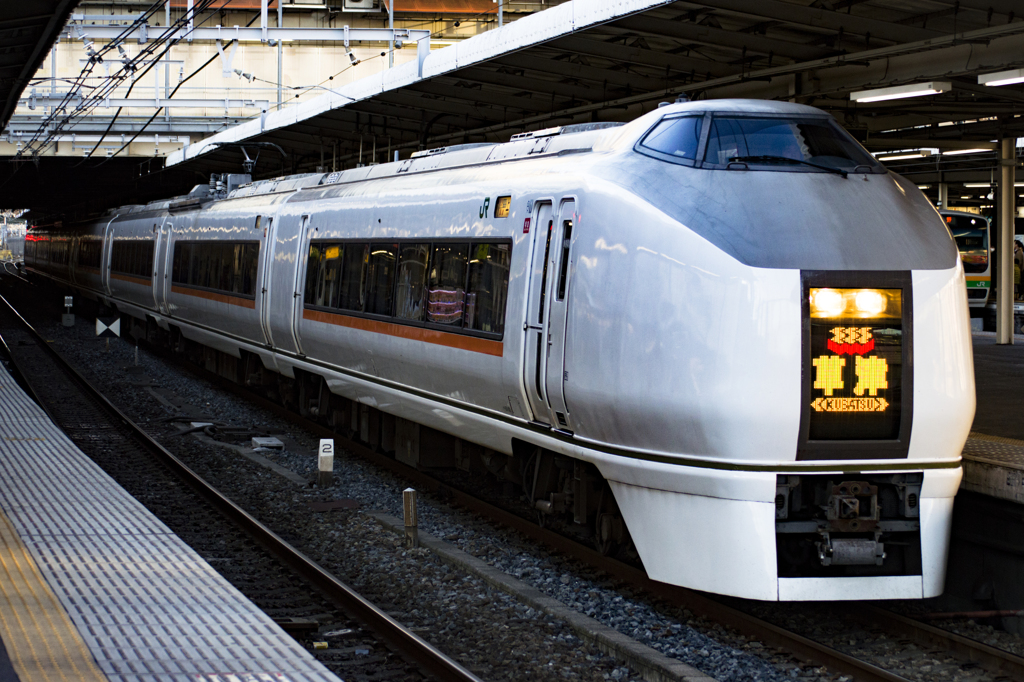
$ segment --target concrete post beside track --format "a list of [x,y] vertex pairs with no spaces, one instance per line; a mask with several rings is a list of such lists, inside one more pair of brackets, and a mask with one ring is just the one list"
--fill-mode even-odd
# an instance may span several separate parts
[[410,547],[419,547],[418,529],[417,496],[416,489],[408,488],[403,491],[403,509],[404,525],[407,545]]

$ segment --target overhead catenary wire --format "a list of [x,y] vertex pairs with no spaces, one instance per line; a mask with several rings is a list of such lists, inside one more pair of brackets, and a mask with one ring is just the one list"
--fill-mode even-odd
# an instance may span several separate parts
[[[102,63],[102,57],[120,46],[128,35],[163,6],[163,2],[156,2],[113,40],[97,49],[90,49],[90,59],[71,87],[28,143],[16,156],[39,156],[61,131],[75,119],[87,113],[137,71],[140,65],[147,66],[131,85],[150,71],[178,40],[177,34],[197,13],[208,9],[216,0],[200,0],[191,13],[186,13],[131,59],[125,58],[121,69],[99,86],[73,110],[68,112],[67,107],[83,87],[85,79],[91,76],[96,64]],[[145,59],[161,49],[160,55],[147,64]],[[39,140],[47,130],[46,139]],[[222,7],[227,5],[228,0],[224,0]],[[64,116],[57,120],[62,111]]]
[[[72,85],[64,95],[60,104],[54,107],[49,115],[23,150],[19,150],[17,156],[22,156],[27,151],[32,149],[32,145],[36,143],[41,135],[56,118],[59,112],[65,111],[68,104],[85,85],[85,80],[90,77],[93,69],[97,63],[102,63],[103,56],[120,45],[128,34],[139,24],[143,22],[159,8],[160,2],[154,2],[149,9],[140,14],[139,18],[129,26],[116,38],[103,46],[97,51],[90,47],[90,57],[86,66],[78,76],[71,81]],[[38,150],[34,150],[34,155],[45,149],[49,142],[56,134],[70,119],[70,115],[65,115],[43,143]],[[88,86],[94,89],[101,86]]]
[[[160,107],[134,135],[131,139],[116,151],[101,162],[99,166],[106,164],[109,160],[130,146],[148,127],[156,118],[163,111],[164,107]],[[220,53],[215,53],[212,57],[196,69],[188,76],[179,82],[167,99],[171,99],[183,85],[195,76],[210,64],[217,59]],[[251,26],[260,15],[256,14],[245,26]]]
[[[115,113],[106,129],[93,148],[85,157],[90,159],[109,133],[122,111],[123,107],[119,107]],[[138,78],[133,80],[125,96],[127,99],[137,82],[159,63],[164,54],[173,46],[173,42],[160,56],[150,61],[149,65]],[[153,115],[132,138],[129,142],[121,147],[114,155],[120,152],[133,142],[155,119],[166,107],[159,107]],[[213,61],[219,55],[215,55],[186,78],[178,83],[174,90],[168,97],[169,100],[178,90],[181,86]],[[260,15],[256,14],[246,26],[251,26]],[[223,9],[229,2],[225,0],[219,9]],[[184,21],[188,15],[181,17],[178,22]],[[205,23],[209,18],[208,17],[199,24]],[[210,4],[215,0],[209,0]]]
[[[176,39],[172,40],[173,34],[169,32],[165,32],[167,45],[157,58],[152,59],[143,71],[137,78],[133,78],[131,83],[125,96],[127,98],[131,93],[136,83],[140,81],[147,73],[160,63],[160,61],[170,50],[177,43]],[[85,157],[90,158],[100,146],[121,114],[123,107],[118,107],[107,128],[101,136],[94,147]],[[201,8],[194,8],[191,16],[194,20],[195,15],[198,11],[202,11],[211,5],[214,0],[206,0],[201,3]],[[187,11],[173,26],[177,27],[185,24],[189,17]],[[220,7],[226,6],[227,0]],[[133,65],[138,58],[132,61]],[[126,70],[130,67],[126,64]],[[135,69],[131,68],[132,74]]]
[[[99,164],[101,166],[125,149],[129,147],[156,118],[162,112],[165,107],[160,107],[146,123],[136,132],[132,138],[116,151]],[[218,58],[219,54],[214,54],[213,56],[180,82],[169,95],[168,99],[171,99],[182,86],[206,67]]]

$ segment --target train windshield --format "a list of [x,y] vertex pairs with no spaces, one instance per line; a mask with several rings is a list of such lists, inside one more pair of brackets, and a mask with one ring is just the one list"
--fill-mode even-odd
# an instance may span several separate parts
[[948,227],[955,240],[960,253],[965,273],[982,273],[987,270],[989,261],[989,246],[988,225],[986,219],[979,217],[946,215],[945,219]]
[[732,117],[715,115],[710,125],[704,158],[704,166],[743,169],[829,172],[884,173],[885,169],[847,133],[830,119],[822,118]]

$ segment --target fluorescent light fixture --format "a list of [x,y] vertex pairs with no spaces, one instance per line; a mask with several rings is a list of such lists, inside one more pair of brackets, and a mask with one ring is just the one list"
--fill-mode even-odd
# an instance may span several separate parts
[[943,156],[969,154],[973,153],[990,152],[995,150],[983,149],[958,149],[956,150],[951,150],[942,152]]
[[849,98],[853,101],[866,103],[938,94],[952,90],[952,82],[944,81],[929,82],[862,91],[852,92]]
[[931,150],[919,150],[915,152],[900,153],[890,156],[879,156],[875,159],[881,162],[900,160],[917,159],[931,155]]
[[973,198],[973,195],[961,195],[960,198],[963,199],[969,199]]
[[929,185],[925,184],[926,185],[918,185],[917,188],[923,190],[929,189],[933,186]]
[[[1000,183],[964,183],[964,187],[971,188],[987,188],[995,186]],[[1024,187],[1024,182],[1016,182],[1014,187]]]
[[978,83],[982,85],[993,86],[1000,86],[1020,83],[1024,82],[1024,69],[1016,69],[1005,71],[978,75]]

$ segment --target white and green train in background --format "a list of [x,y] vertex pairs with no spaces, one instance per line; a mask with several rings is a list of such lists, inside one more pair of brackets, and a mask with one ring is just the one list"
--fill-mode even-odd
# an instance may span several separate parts
[[972,317],[982,317],[986,306],[994,296],[990,296],[992,275],[992,254],[990,246],[990,228],[988,220],[983,216],[966,212],[946,210],[940,212],[957,244],[964,270],[967,290],[968,302]]

